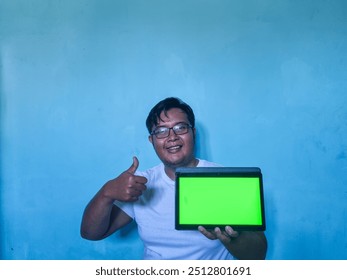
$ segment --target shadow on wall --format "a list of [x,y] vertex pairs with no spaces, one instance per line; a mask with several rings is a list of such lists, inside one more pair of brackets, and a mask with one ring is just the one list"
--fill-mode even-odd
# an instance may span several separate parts
[[211,156],[211,152],[209,140],[209,135],[206,129],[203,124],[202,124],[198,122],[196,124],[196,148],[195,152],[197,158],[208,160],[213,160],[209,157]]
[[[4,105],[4,101],[3,90],[1,86],[3,84],[0,80],[0,156],[0,207],[0,219],[1,221],[5,221],[3,214],[4,209],[3,208],[4,206],[3,199],[3,182],[4,175],[3,168],[3,163],[2,165],[3,160],[2,155],[3,157],[3,136],[2,132],[4,131],[3,128],[3,119]],[[0,227],[0,259],[4,259],[4,255],[5,255],[3,251],[4,249],[4,222]],[[1,72],[0,73],[0,79],[3,76]]]
[[[268,260],[274,259],[274,255],[275,255],[280,252],[276,252],[278,246],[274,246],[276,241],[277,232],[278,216],[278,208],[271,187],[271,181],[269,184],[269,182],[265,177],[264,180],[264,195],[265,209],[265,213],[266,229],[265,234],[267,238],[268,246],[268,250],[267,252],[266,259],[270,259]],[[265,176],[267,176],[266,173]]]

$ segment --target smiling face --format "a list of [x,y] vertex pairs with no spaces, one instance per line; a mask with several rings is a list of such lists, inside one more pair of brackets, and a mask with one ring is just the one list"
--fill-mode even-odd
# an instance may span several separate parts
[[[195,137],[195,128],[189,128],[187,133],[179,135],[176,135],[172,129],[170,129],[168,138],[159,139],[154,135],[150,135],[149,139],[153,146],[159,158],[164,164],[167,175],[173,180],[175,169],[179,167],[192,167],[198,165],[194,155]],[[163,111],[160,115],[157,126],[152,128],[152,130],[158,127],[164,127],[171,128],[180,123],[190,124],[185,112],[178,108],[173,108],[164,113]]]

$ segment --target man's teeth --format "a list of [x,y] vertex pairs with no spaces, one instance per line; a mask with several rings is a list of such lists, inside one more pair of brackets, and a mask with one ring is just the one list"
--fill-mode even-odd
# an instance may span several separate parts
[[180,148],[180,146],[173,146],[168,148],[170,150],[175,150]]

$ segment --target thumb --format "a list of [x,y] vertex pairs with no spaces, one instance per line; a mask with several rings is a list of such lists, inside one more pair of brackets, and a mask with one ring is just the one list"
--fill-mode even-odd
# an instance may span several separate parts
[[133,162],[129,169],[126,171],[132,174],[134,174],[136,171],[139,165],[139,162],[136,156],[133,157]]

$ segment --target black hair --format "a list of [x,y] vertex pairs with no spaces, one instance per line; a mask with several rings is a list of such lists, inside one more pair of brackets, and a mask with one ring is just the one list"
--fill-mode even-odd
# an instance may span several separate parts
[[191,107],[180,99],[175,97],[170,97],[161,101],[152,108],[146,120],[146,126],[150,134],[152,131],[153,126],[157,126],[159,122],[159,120],[161,120],[160,116],[163,111],[166,116],[167,116],[167,111],[174,108],[178,108],[182,110],[182,111],[186,113],[188,120],[190,124],[194,129],[195,125],[195,118],[194,113]]

